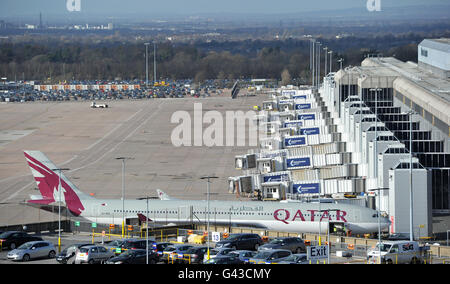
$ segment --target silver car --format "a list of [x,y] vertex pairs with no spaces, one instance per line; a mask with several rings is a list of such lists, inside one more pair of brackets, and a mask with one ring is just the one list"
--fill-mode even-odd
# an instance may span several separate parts
[[48,257],[49,258],[54,258],[56,254],[56,249],[53,243],[45,241],[32,241],[23,244],[16,249],[12,250],[7,254],[7,258],[11,260],[18,261],[28,261],[31,259]]
[[89,264],[100,263],[104,262],[111,258],[115,256],[114,253],[109,250],[103,246],[93,245],[89,245],[91,246],[84,246],[78,249],[77,252],[76,256],[75,261],[76,264],[87,263]]

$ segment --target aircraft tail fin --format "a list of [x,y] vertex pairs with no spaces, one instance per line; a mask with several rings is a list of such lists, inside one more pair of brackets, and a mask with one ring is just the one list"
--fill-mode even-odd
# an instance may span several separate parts
[[158,196],[160,200],[178,200],[175,198],[170,197],[167,193],[166,193],[159,189],[156,189]]
[[152,220],[144,215],[140,213],[137,213],[138,217],[141,222],[145,222],[149,221],[152,222]]
[[56,165],[51,161],[40,151],[23,151],[28,164],[36,182],[42,197],[41,199],[36,198],[36,196],[32,197],[31,203],[35,203],[48,204],[59,201],[63,204],[76,216],[80,215],[85,209],[81,201],[81,200],[92,199],[93,198],[83,193],[61,172],[61,195],[59,192],[59,172]]

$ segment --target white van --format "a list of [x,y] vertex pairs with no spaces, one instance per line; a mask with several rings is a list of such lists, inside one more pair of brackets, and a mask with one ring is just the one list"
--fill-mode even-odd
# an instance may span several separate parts
[[[430,248],[425,246],[420,246],[418,242],[414,241],[386,241],[379,243],[372,249],[368,251],[367,255],[367,259],[368,263],[374,264],[379,263],[394,264],[399,264],[410,263],[415,264],[423,262],[426,256],[426,252]],[[381,253],[381,260],[380,257],[380,251]]]

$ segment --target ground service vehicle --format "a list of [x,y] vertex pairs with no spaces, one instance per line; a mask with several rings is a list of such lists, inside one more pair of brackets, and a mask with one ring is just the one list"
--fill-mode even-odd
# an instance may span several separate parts
[[3,249],[8,248],[12,250],[23,244],[27,242],[34,241],[42,241],[41,237],[32,236],[26,233],[27,232],[13,231],[6,231],[0,235],[0,242],[2,243],[2,247]]
[[229,237],[223,240],[216,243],[216,248],[223,248],[221,247],[231,248],[234,250],[258,250],[258,249],[262,244],[263,246],[263,241],[259,235],[257,234],[230,234]]
[[96,104],[96,102],[92,102],[91,104],[91,108],[108,108],[108,105],[106,104]]
[[299,253],[306,252],[306,248],[303,240],[299,238],[293,237],[277,237],[269,242],[259,247],[258,251],[266,250],[271,249],[284,249],[291,250],[292,253]]
[[11,260],[16,260],[14,261],[20,260],[25,262],[31,259],[48,257],[49,258],[54,258],[56,253],[56,249],[54,245],[50,242],[44,241],[34,241],[28,242],[23,244],[17,248],[11,251],[7,254],[7,258]]
[[418,242],[414,241],[386,241],[379,243],[372,249],[368,251],[367,256],[367,262],[373,264],[377,263],[396,264],[401,264],[408,263],[415,264],[422,263],[426,257],[426,253],[429,248],[428,246],[420,246]]
[[114,256],[114,253],[102,246],[90,245],[92,246],[87,246],[81,247],[78,251],[76,255],[75,262],[77,264],[85,263],[92,264],[97,263],[101,263],[109,259]]

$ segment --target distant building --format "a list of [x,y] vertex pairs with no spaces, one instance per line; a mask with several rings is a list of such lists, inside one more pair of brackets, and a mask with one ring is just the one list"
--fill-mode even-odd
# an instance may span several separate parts
[[450,78],[450,39],[446,38],[442,38],[440,39],[426,39],[421,42],[418,47],[418,61],[419,67],[423,68],[432,72],[442,78]]

